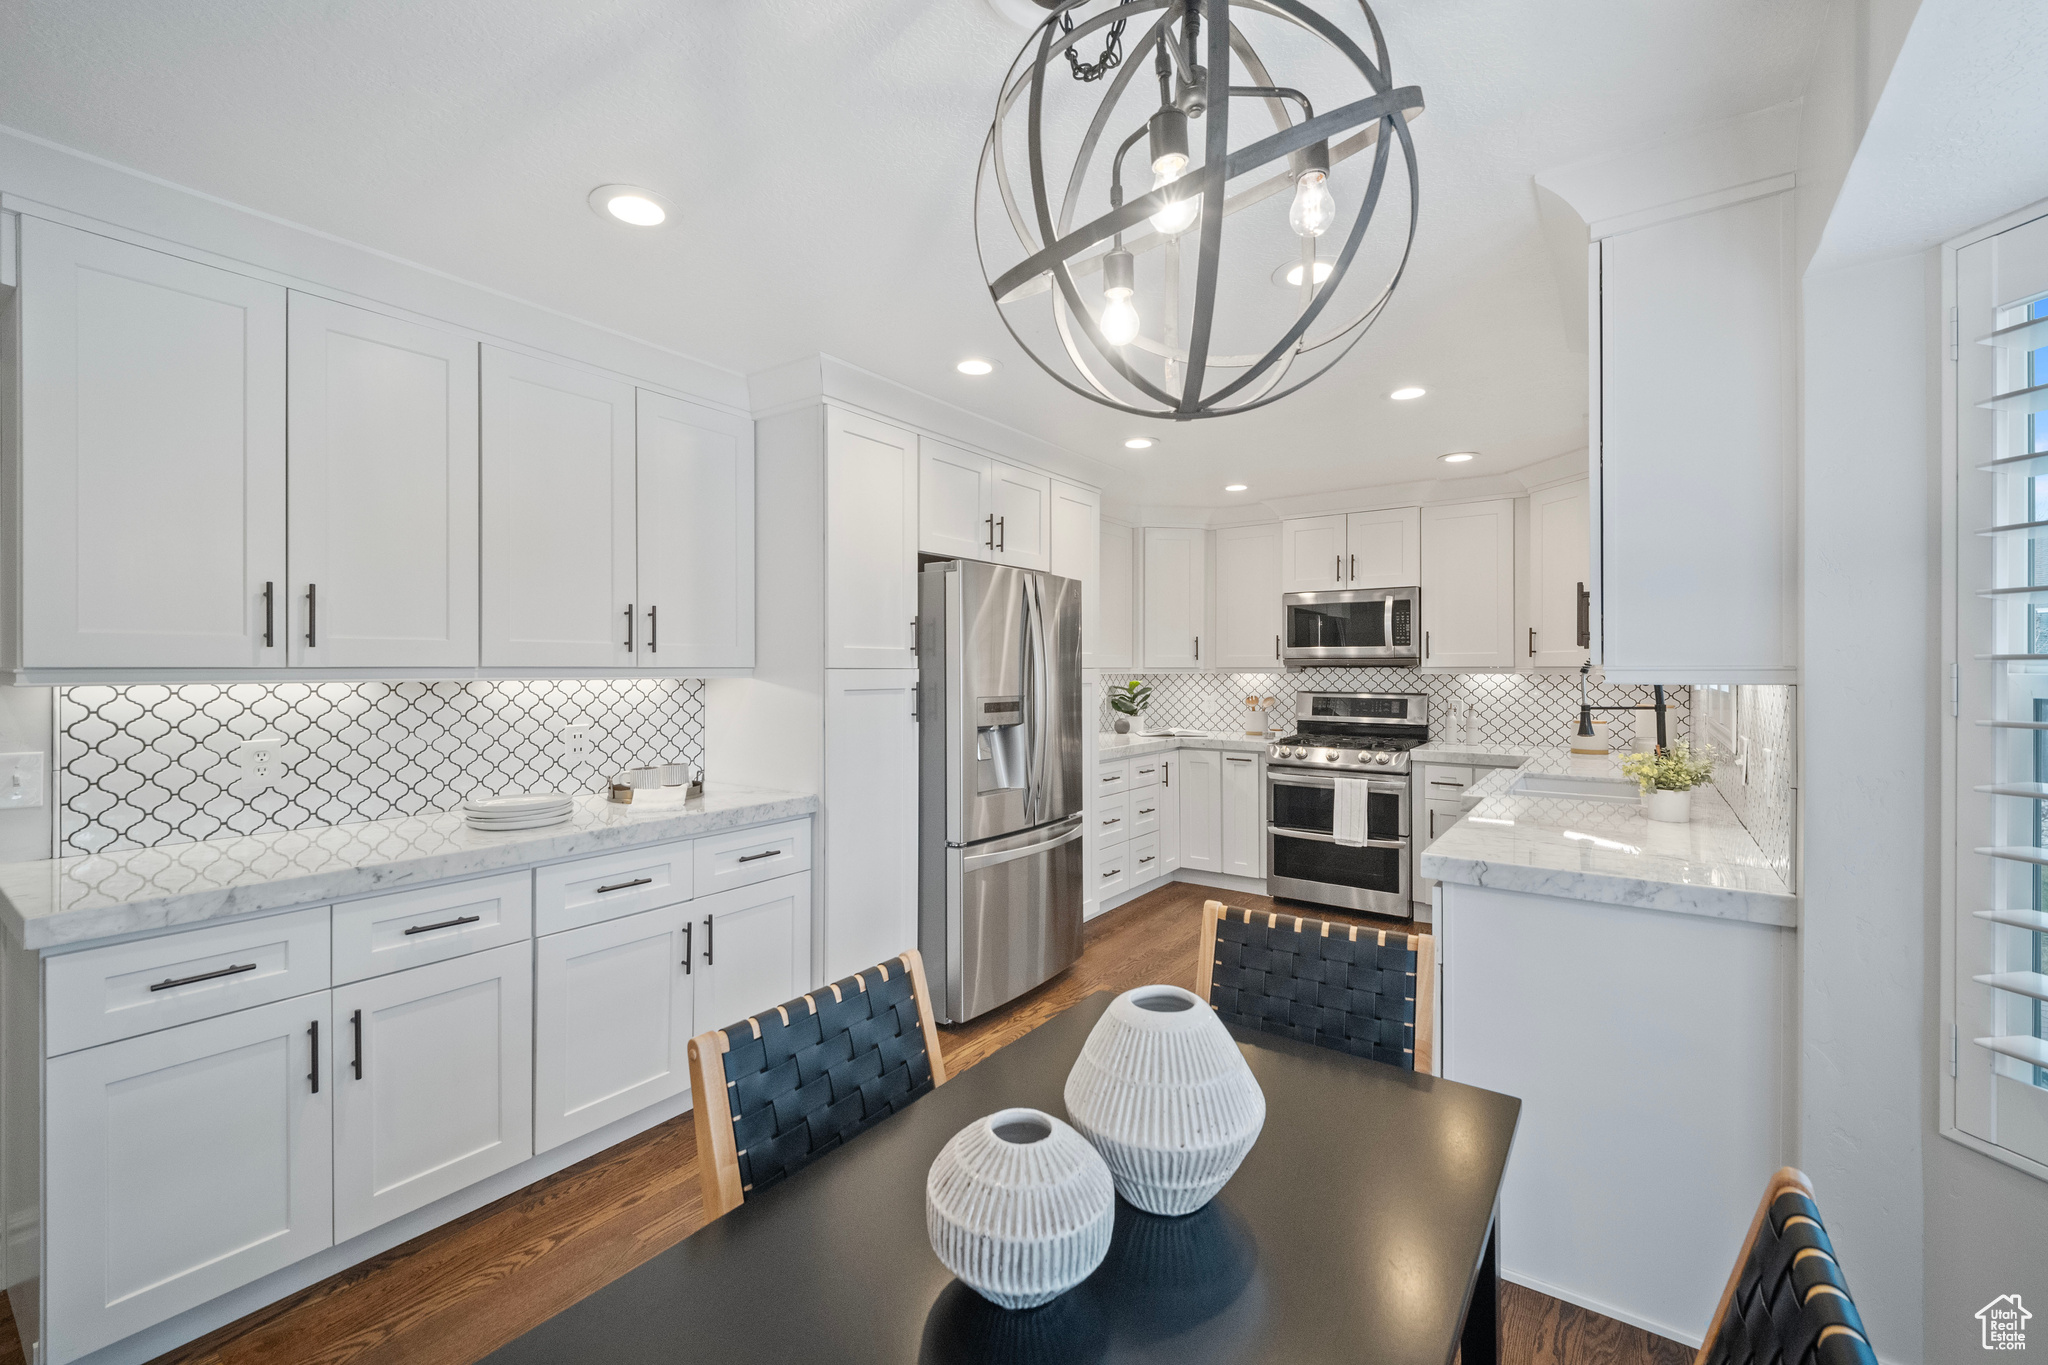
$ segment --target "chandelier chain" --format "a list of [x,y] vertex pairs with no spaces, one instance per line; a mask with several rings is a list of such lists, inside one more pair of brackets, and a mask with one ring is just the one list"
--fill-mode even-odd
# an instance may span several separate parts
[[[1126,21],[1120,18],[1109,27],[1101,57],[1093,63],[1086,63],[1081,60],[1075,47],[1069,46],[1065,50],[1074,80],[1086,83],[1097,81],[1119,65],[1123,57],[1122,42]],[[1059,16],[1063,34],[1071,33],[1074,27],[1070,13],[1063,13]],[[1119,6],[1131,4],[1133,0],[1118,0]]]

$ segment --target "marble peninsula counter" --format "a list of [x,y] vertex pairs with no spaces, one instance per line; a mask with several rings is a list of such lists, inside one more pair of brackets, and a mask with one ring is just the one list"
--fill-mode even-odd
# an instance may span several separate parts
[[1442,882],[1793,928],[1798,922],[1798,898],[1719,792],[1710,786],[1694,791],[1690,824],[1651,821],[1639,805],[1520,795],[1512,790],[1524,773],[1623,778],[1619,757],[1575,759],[1566,750],[1538,750],[1519,767],[1487,774],[1465,794],[1469,813],[1422,852],[1421,872]]
[[712,783],[702,798],[686,802],[649,793],[653,799],[618,805],[597,794],[578,796],[571,820],[554,826],[517,832],[482,832],[467,827],[460,811],[310,828],[35,862],[0,864],[0,921],[15,942],[31,950],[63,947],[139,932],[192,926],[211,920],[292,908],[637,846],[693,838],[816,813],[817,796]]
[[1169,733],[1126,734],[1098,733],[1098,753],[1101,759],[1112,761],[1127,758],[1150,756],[1185,749],[1256,753],[1264,754],[1269,744],[1268,740],[1239,732],[1182,730]]

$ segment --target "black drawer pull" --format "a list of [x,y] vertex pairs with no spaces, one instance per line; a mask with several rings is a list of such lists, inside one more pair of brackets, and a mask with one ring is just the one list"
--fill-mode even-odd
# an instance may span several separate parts
[[351,1023],[353,1034],[354,1054],[352,1064],[354,1078],[360,1081],[363,1077],[362,1017],[362,1012],[359,1008],[352,1013]]
[[1120,874],[1123,869],[1119,868],[1101,874],[1104,879],[1112,878]]
[[694,923],[686,921],[683,926],[685,941],[685,953],[681,963],[685,970],[686,975],[692,974],[692,959],[694,955],[693,940]]
[[784,850],[774,849],[765,852],[741,856],[736,861],[742,864],[763,859],[781,856]]
[[1139,859],[1141,865],[1155,860],[1153,855]]
[[1154,813],[1157,807],[1153,808],[1141,808],[1138,813],[1140,816]]
[[1116,824],[1121,822],[1121,817],[1116,817],[1105,820],[1101,822],[1104,827]]
[[319,1022],[315,1020],[309,1023],[310,1054],[311,1068],[308,1076],[311,1086],[311,1093],[316,1094],[320,1091],[319,1068]]
[[651,884],[654,879],[650,877],[641,877],[623,882],[597,887],[597,894],[603,894],[618,890]]
[[706,915],[703,921],[706,927],[706,941],[705,960],[707,964],[711,964],[715,961],[713,957],[714,947],[714,920],[713,916]]
[[428,925],[408,927],[403,933],[408,936],[480,921],[480,915],[467,915]]
[[257,969],[258,963],[233,965],[213,971],[181,978],[168,979],[147,988],[152,992],[179,987],[199,982],[253,971]]

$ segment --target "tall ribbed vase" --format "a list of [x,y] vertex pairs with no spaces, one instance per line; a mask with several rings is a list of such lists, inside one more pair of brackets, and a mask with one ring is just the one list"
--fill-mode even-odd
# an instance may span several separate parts
[[1223,1188],[1256,1141],[1265,1117],[1265,1098],[1236,1044],[1208,1004],[1187,989],[1155,984],[1122,993],[1097,1022],[1068,1077],[1064,1097],[1071,1122],[1106,1161],[1118,1192],[1135,1207],[1157,1214],[1182,1215],[1201,1208]]
[[1068,1124],[1031,1108],[1004,1110],[971,1123],[947,1142],[928,1173],[926,1196],[928,1233],[936,1256],[960,1281],[1003,1308],[1029,1308],[1044,1304],[1087,1278],[1107,1255],[1114,1227],[1115,1191],[1101,1157]]

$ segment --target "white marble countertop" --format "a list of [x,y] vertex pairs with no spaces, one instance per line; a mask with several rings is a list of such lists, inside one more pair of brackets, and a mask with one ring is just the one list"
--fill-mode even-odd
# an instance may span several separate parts
[[1180,749],[1198,749],[1264,753],[1270,741],[1236,732],[1211,731],[1183,732],[1172,735],[1098,733],[1099,759],[1108,760],[1154,755]]
[[395,889],[811,815],[819,809],[816,796],[712,783],[701,800],[652,799],[617,805],[596,794],[577,796],[574,817],[564,824],[524,831],[491,833],[471,830],[459,812],[301,829],[46,861],[0,864],[0,920],[17,943],[39,950],[262,911],[287,909]]
[[1619,757],[1575,759],[1564,749],[1538,751],[1519,768],[1491,773],[1476,781],[1466,795],[1470,813],[1424,849],[1421,874],[1441,881],[1647,909],[1792,927],[1798,923],[1798,899],[1719,793],[1710,786],[1694,790],[1689,824],[1650,821],[1641,806],[1507,794],[1522,772],[1622,777]]
[[1525,746],[1490,745],[1432,740],[1409,751],[1410,761],[1497,767],[1519,767],[1539,751]]

